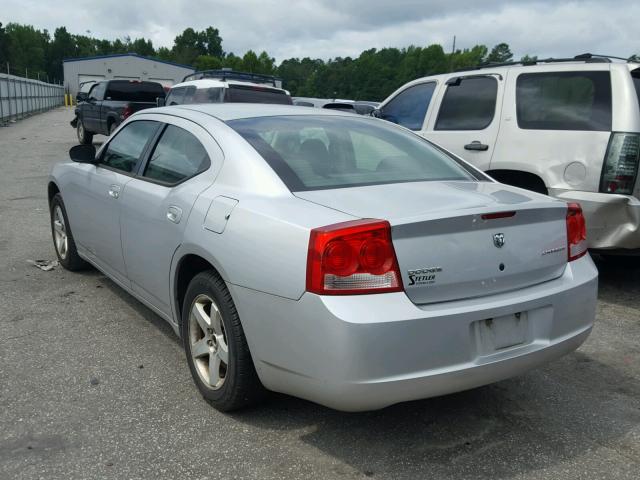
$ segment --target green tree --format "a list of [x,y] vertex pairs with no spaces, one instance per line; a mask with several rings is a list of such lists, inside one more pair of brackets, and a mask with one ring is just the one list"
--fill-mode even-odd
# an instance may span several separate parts
[[485,62],[492,63],[502,63],[510,61],[514,57],[507,43],[500,43],[493,47],[493,48],[487,57]]
[[521,57],[520,62],[525,63],[532,63],[537,61],[539,57],[535,56],[531,56],[527,54],[525,54],[525,55]]
[[9,56],[10,38],[6,31],[1,22],[0,23],[0,71],[4,71],[6,68],[6,64],[9,60]]
[[30,76],[39,75],[46,78],[46,66],[45,53],[50,39],[47,31],[36,30],[33,26],[9,23],[6,28],[6,33],[9,37],[8,60],[12,73],[19,75],[25,75],[26,71]]
[[196,58],[193,66],[197,70],[207,70],[220,69],[222,66],[222,62],[220,58],[208,55],[201,55]]
[[205,31],[200,34],[203,38],[205,44],[206,50],[206,54],[213,57],[222,58],[224,54],[222,47],[222,38],[219,33],[218,29],[214,28],[210,26]]
[[67,31],[65,27],[58,27],[54,32],[53,39],[49,45],[47,58],[46,61],[46,67],[49,78],[61,81],[63,78],[63,72],[62,63],[65,58],[75,57],[77,48],[73,36]]
[[138,38],[129,44],[128,48],[128,52],[132,52],[144,56],[154,56],[156,53],[151,40],[147,40],[143,38]]

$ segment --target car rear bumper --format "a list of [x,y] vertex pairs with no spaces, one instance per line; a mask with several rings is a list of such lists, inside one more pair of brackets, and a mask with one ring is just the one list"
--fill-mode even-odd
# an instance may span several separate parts
[[[305,293],[298,302],[231,285],[231,292],[239,311],[259,376],[266,388],[307,399],[339,410],[354,411],[378,409],[395,403],[451,393],[498,381],[521,373],[575,350],[589,336],[595,316],[597,289],[597,271],[590,257],[586,256],[569,264],[561,278],[515,291],[478,298],[419,306],[413,304],[404,293],[355,296],[321,296]],[[492,319],[509,318],[520,311],[526,320],[524,342],[510,347],[495,350],[486,336]]]
[[581,204],[585,215],[588,233],[589,248],[601,250],[627,249],[631,250],[640,249],[640,201],[633,196],[601,193],[563,190],[557,191],[552,190],[548,193],[554,197],[569,202],[577,202]]

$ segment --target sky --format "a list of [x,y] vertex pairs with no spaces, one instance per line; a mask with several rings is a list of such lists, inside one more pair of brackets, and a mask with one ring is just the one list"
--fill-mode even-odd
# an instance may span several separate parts
[[369,48],[420,46],[438,43],[450,52],[455,34],[457,48],[469,48],[477,44],[492,46],[501,42],[508,42],[516,59],[525,54],[541,57],[562,57],[587,52],[627,57],[640,52],[640,0],[571,1],[483,0],[289,0],[55,0],[0,0],[0,23],[19,22],[52,32],[59,26],[66,26],[69,33],[86,34],[99,38],[145,37],[152,40],[155,47],[172,45],[174,37],[188,27],[201,30],[211,25],[219,29],[225,51],[241,55],[250,48],[258,52],[265,50],[279,62],[290,57],[334,58],[338,56],[355,56]]

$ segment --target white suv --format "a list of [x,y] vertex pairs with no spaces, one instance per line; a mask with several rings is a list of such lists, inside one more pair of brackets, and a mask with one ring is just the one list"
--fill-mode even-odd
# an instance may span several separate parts
[[614,253],[640,253],[640,183],[637,179],[640,148],[640,63],[607,57],[586,54],[570,59],[550,59],[533,62],[492,65],[476,69],[422,78],[404,85],[382,103],[375,115],[413,130],[477,166],[501,182],[551,195],[563,200],[580,202],[585,212],[591,248]]
[[188,75],[182,82],[173,86],[167,95],[165,105],[197,104],[208,103],[259,103],[292,105],[292,100],[289,92],[281,88],[281,80],[273,76],[247,73],[228,70],[207,70]]

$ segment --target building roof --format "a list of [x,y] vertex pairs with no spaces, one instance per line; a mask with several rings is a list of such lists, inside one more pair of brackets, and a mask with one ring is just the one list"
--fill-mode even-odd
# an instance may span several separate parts
[[183,68],[193,71],[195,71],[194,67],[173,62],[150,57],[146,57],[135,53],[124,53],[122,54],[115,54],[94,56],[82,57],[69,58],[63,59],[63,63],[82,61],[101,59],[121,57],[133,57],[149,61],[166,64]]

